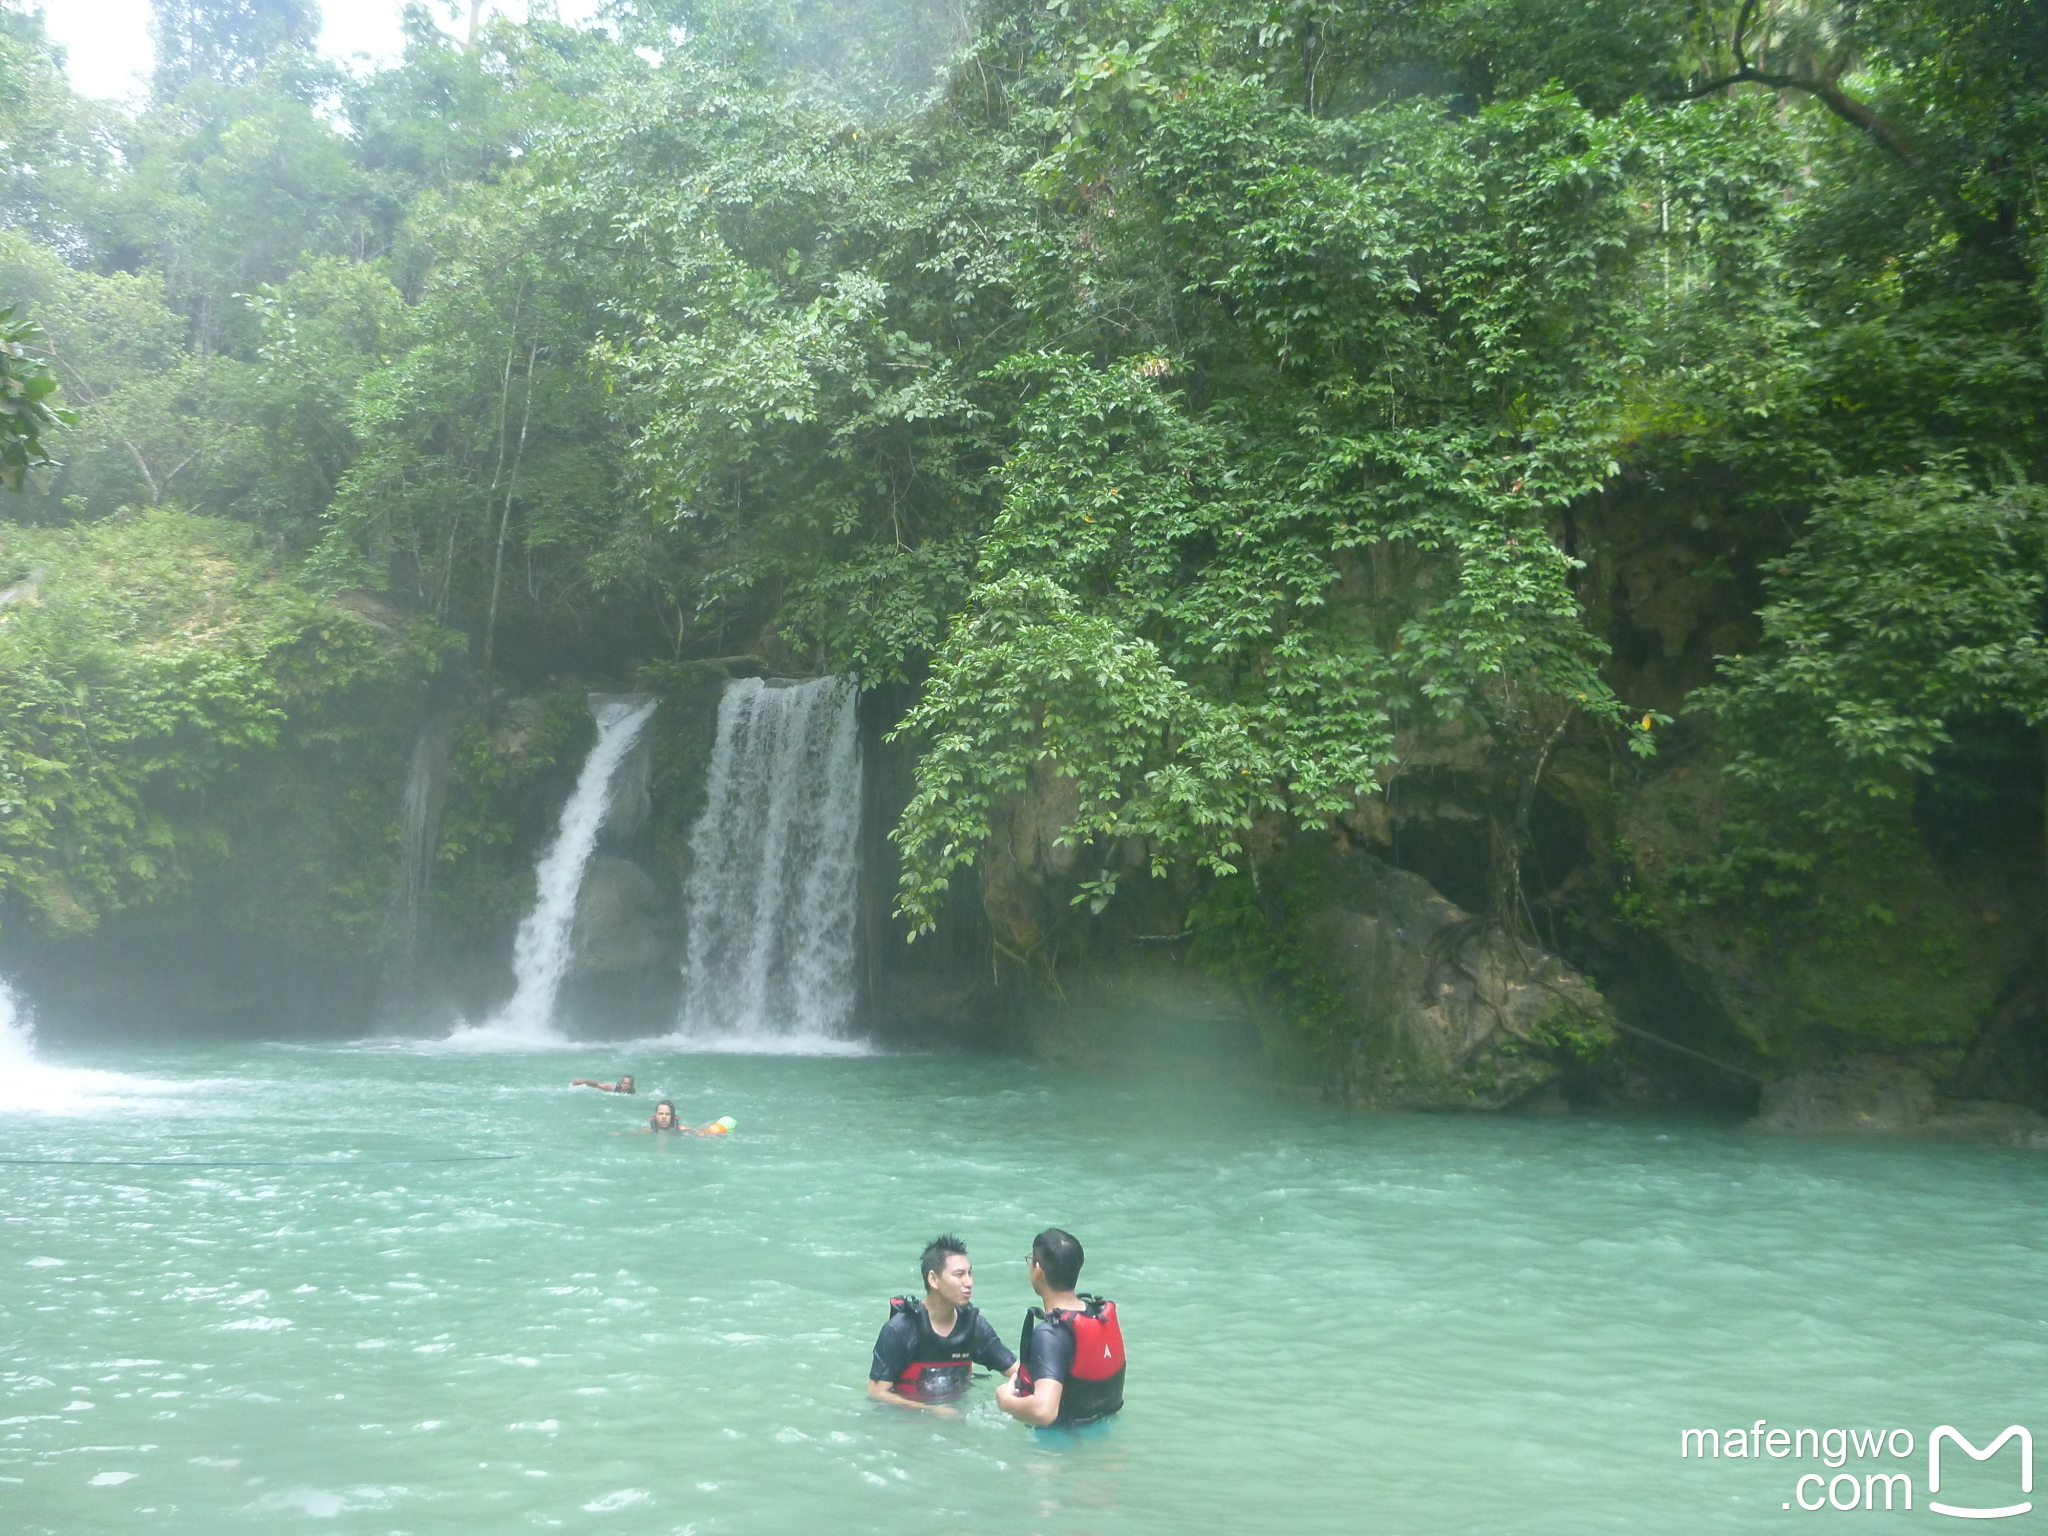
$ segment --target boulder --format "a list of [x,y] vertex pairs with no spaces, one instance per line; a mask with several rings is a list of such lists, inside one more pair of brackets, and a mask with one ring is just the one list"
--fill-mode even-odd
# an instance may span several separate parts
[[1876,1133],[1942,1135],[1995,1141],[2014,1146],[2048,1149],[2048,1118],[2025,1106],[1991,1101],[1940,1098],[1933,1079],[1922,1069],[1895,1059],[1867,1055],[1788,1075],[1765,1085],[1755,1126],[1768,1131],[1813,1134]]
[[1657,774],[1629,800],[1618,829],[1629,860],[1622,877],[1637,934],[1653,934],[1700,1007],[1740,1039],[1717,1050],[1746,1049],[1755,1059],[1808,1066],[1867,1057],[1909,1062],[1936,1080],[1954,1074],[2018,971],[2039,954],[2040,925],[2029,917],[2030,894],[2010,882],[2011,869],[1993,860],[1942,862],[1925,846],[1904,807],[1892,824],[1850,842],[1772,895],[1768,879],[1755,892],[1702,901],[1694,884],[1727,853],[1720,839],[1730,809],[1729,782],[1717,753],[1702,749],[1690,763]]
[[1344,855],[1322,885],[1327,897],[1301,921],[1302,952],[1329,1004],[1340,1096],[1363,1107],[1429,1109],[1557,1108],[1567,1069],[1600,1055],[1614,1039],[1608,1005],[1586,979],[1556,957],[1477,920],[1413,873],[1397,870],[1362,852]]
[[1861,1057],[1790,1075],[1765,1084],[1755,1125],[1761,1129],[1793,1133],[1906,1132],[1920,1129],[1934,1115],[1936,1098],[1933,1082],[1925,1072],[1905,1063],[1883,1058]]

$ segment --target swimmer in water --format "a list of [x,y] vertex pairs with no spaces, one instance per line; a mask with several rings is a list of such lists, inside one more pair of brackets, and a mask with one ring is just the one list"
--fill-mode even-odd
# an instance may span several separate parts
[[735,1123],[729,1116],[697,1128],[681,1122],[677,1116],[672,1100],[660,1100],[647,1125],[633,1134],[668,1133],[689,1134],[704,1137],[729,1135]]
[[643,1133],[686,1132],[692,1129],[679,1122],[672,1101],[662,1100],[657,1105]]
[[630,1095],[635,1093],[634,1078],[630,1075],[624,1075],[615,1083],[611,1083],[587,1079],[572,1079],[572,1086],[588,1086],[603,1092],[614,1093],[621,1093]]

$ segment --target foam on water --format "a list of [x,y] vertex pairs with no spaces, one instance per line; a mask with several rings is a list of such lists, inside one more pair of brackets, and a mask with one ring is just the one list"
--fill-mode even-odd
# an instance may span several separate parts
[[10,1074],[32,1067],[35,1061],[32,1017],[24,1000],[6,978],[0,976],[0,1074]]
[[688,1054],[715,1055],[805,1056],[831,1058],[858,1058],[881,1054],[870,1041],[817,1034],[772,1035],[758,1032],[696,1034],[681,1031],[643,1042],[631,1042],[669,1049]]
[[0,1114],[31,1114],[78,1115],[154,1104],[164,1095],[177,1092],[180,1085],[103,1070],[59,1065],[40,1060],[36,1050],[33,1012],[14,984],[0,976]]

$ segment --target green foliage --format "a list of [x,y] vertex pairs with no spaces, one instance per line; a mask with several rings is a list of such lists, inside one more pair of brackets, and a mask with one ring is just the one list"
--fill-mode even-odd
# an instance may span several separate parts
[[1188,916],[1189,960],[1277,1004],[1276,1010],[1312,1048],[1330,1051],[1342,1045],[1348,1021],[1345,1001],[1329,974],[1312,960],[1301,927],[1323,895],[1314,879],[1290,879],[1264,891],[1250,874],[1238,874],[1209,881]]
[[280,50],[310,50],[317,42],[322,14],[317,0],[152,0],[151,32],[157,58],[152,84],[160,97],[173,97],[196,77],[238,82],[257,74]]
[[57,406],[51,398],[58,382],[46,361],[36,355],[44,338],[41,328],[31,320],[17,318],[15,306],[0,308],[0,484],[17,493],[22,490],[29,470],[52,464],[41,435],[76,421],[76,415]]
[[11,705],[0,725],[0,914],[63,931],[88,930],[101,916],[187,888],[200,872],[233,856],[249,824],[233,790],[251,768],[287,745],[300,749],[337,733],[342,701],[395,686],[415,688],[438,661],[432,634],[396,635],[317,601],[268,570],[242,528],[167,509],[73,530],[0,526],[0,563],[13,583],[0,613],[0,676]]
[[583,692],[577,690],[520,700],[515,709],[489,723],[475,717],[465,721],[456,734],[452,765],[436,850],[435,902],[453,932],[494,932],[512,925],[533,900],[532,847],[547,836],[594,732]]
[[[236,523],[318,591],[372,590],[469,634],[489,682],[714,667],[735,656],[910,688],[918,790],[902,827],[905,914],[922,927],[989,837],[989,816],[1043,768],[1075,789],[1068,839],[1099,844],[1086,868],[1201,862],[1228,887],[1265,834],[1329,822],[1404,769],[1405,742],[1436,732],[1476,744],[1505,791],[1489,805],[1509,865],[1553,748],[1650,744],[1663,717],[1617,696],[1615,664],[1583,612],[1585,510],[1624,480],[1726,504],[1737,545],[1711,552],[1726,603],[1772,576],[1761,645],[1709,694],[1746,790],[1686,899],[1800,885],[1823,840],[1955,758],[1943,743],[1991,717],[2038,722],[2038,486],[2048,475],[2040,287],[2044,86],[2038,8],[1947,0],[1884,7],[1444,0],[1365,8],[1314,0],[875,1],[621,0],[616,30],[494,20],[460,48],[415,10],[402,64],[352,80],[307,56],[308,6],[165,3],[162,99],[131,117],[77,103],[32,21],[0,10],[0,284],[44,330],[20,361],[47,361],[80,419],[8,513],[51,530],[181,503]],[[545,730],[528,745],[471,740],[448,860],[476,860],[486,905],[514,887],[510,849],[571,747]],[[80,874],[99,905],[143,890]]]
[[160,505],[203,483],[210,471],[232,459],[245,424],[215,404],[224,384],[243,367],[233,359],[193,355],[185,346],[186,324],[169,304],[159,275],[79,271],[19,235],[0,234],[0,280],[25,297],[41,333],[36,343],[78,416],[61,470],[31,482],[25,513],[45,522],[83,511],[103,514],[127,505]]
[[[1644,216],[1641,178],[1659,173],[1670,124],[1642,113],[1602,121],[1555,94],[1459,120],[1417,107],[1325,127],[1238,86],[1190,87],[1124,121],[1115,107],[1086,120],[1040,168],[1054,186],[1129,164],[1116,215],[1090,215],[1088,250],[1060,253],[1094,282],[1166,311],[1153,323],[1185,337],[1179,361],[1148,351],[1099,368],[1059,353],[1016,357],[994,376],[1032,384],[1001,479],[1006,503],[982,542],[980,585],[906,725],[927,743],[918,796],[904,819],[905,913],[927,926],[948,880],[987,835],[987,809],[1042,758],[1082,791],[1069,838],[1144,838],[1158,862],[1187,851],[1227,875],[1259,814],[1320,825],[1372,791],[1394,760],[1389,717],[1400,708],[1482,723],[1508,755],[1533,758],[1573,712],[1623,728],[1645,750],[1651,719],[1632,724],[1602,677],[1550,519],[1612,475],[1657,310],[1642,303],[1662,229]],[[1712,140],[1688,172],[1702,188],[1715,182]]]
[[1825,833],[1845,832],[1882,804],[1910,794],[1915,778],[1927,775],[1961,723],[2004,714],[2031,727],[2048,718],[2048,487],[2012,484],[1984,490],[1950,467],[1914,475],[1881,475],[1840,482],[1814,512],[1805,535],[1772,571],[1759,652],[1723,661],[1723,682],[1697,699],[1719,717],[1731,747],[1730,771],[1758,797]]
[[47,39],[40,12],[0,3],[0,225],[26,230],[39,240],[77,256],[92,250],[104,233],[96,218],[98,197],[113,167],[117,123],[112,110],[74,95],[65,76],[59,50]]

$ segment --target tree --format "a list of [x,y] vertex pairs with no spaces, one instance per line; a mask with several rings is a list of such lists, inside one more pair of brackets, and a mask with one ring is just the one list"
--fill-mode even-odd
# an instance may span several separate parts
[[281,51],[314,49],[320,33],[321,13],[318,0],[152,0],[151,32],[157,57],[151,83],[158,100],[172,100],[196,77],[241,84],[255,76]]
[[2033,242],[2041,230],[2040,176],[2048,160],[2048,10],[2016,0],[1925,0],[1909,5],[1867,5],[1858,0],[1820,0],[1779,5],[1742,0],[1726,40],[1730,67],[1690,86],[1689,95],[1709,94],[1746,84],[1807,94],[1877,147],[1943,215],[1958,238],[2000,277],[2026,283],[2034,274]]
[[0,271],[8,288],[25,295],[39,330],[37,347],[78,414],[73,454],[43,495],[55,505],[40,511],[43,521],[61,521],[67,502],[77,510],[104,514],[125,505],[160,505],[187,492],[241,430],[234,413],[221,410],[222,383],[240,366],[232,360],[193,355],[185,349],[185,321],[165,303],[161,279],[152,273],[106,275],[80,271],[18,235],[0,236]]
[[2002,721],[2036,731],[2048,725],[2048,486],[2010,483],[1985,487],[1973,482],[1950,463],[1917,474],[1867,476],[1834,485],[1813,513],[1804,536],[1773,569],[1762,614],[1763,643],[1753,654],[1724,658],[1719,683],[1695,696],[1695,706],[1717,716],[1731,753],[1728,767],[1761,815],[1750,831],[1826,844],[1865,832],[1926,784],[1959,734],[1973,726]]

